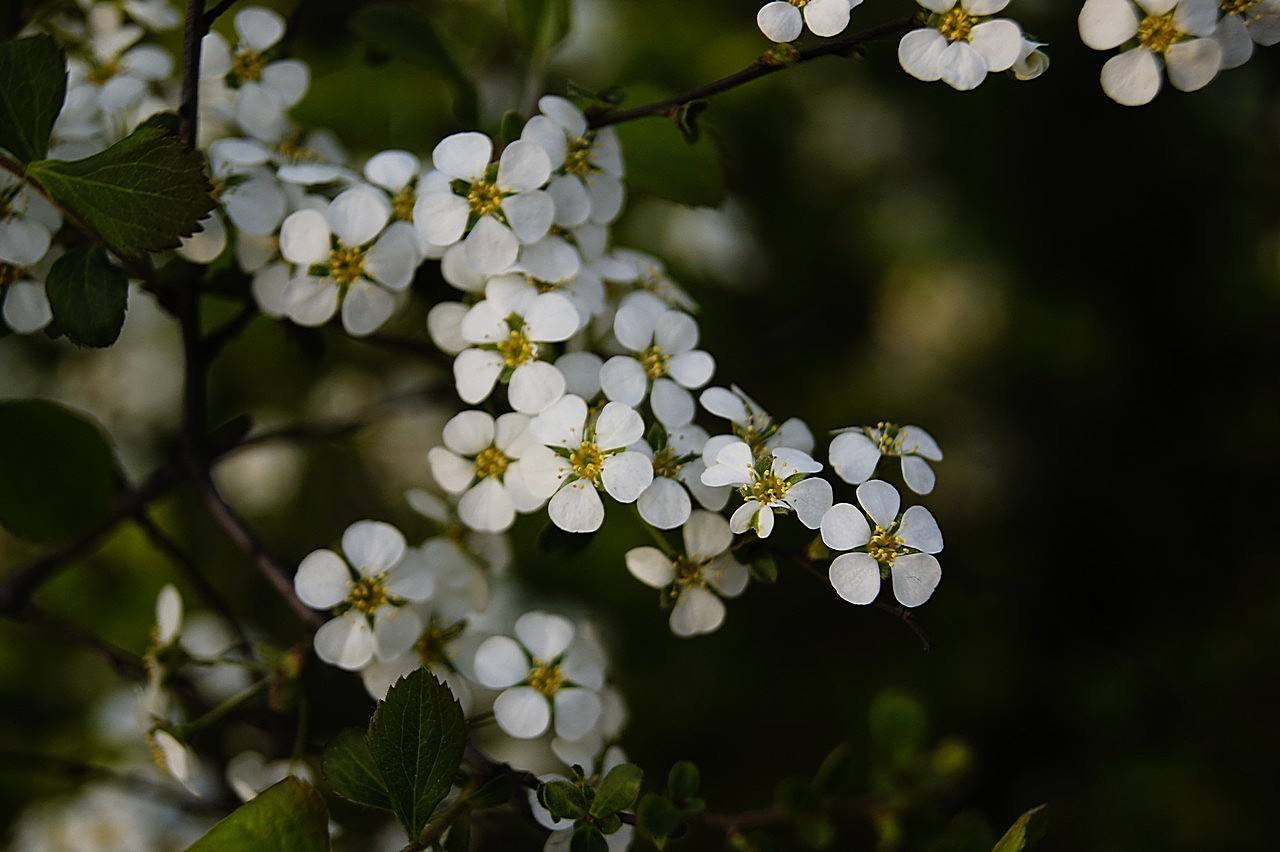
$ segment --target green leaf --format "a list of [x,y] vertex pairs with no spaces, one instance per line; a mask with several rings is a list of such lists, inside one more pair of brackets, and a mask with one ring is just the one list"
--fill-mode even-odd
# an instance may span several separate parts
[[387,789],[392,809],[411,838],[418,837],[438,803],[445,797],[461,761],[467,736],[467,728],[462,709],[449,690],[426,669],[419,669],[394,683],[370,720],[367,739],[369,750]]
[[269,788],[216,824],[208,833],[189,848],[188,852],[321,852],[330,848],[328,830],[328,812],[322,797],[314,787],[294,777],[289,777]]
[[592,825],[584,823],[576,827],[570,841],[570,852],[607,852],[608,844],[600,830]]
[[392,806],[387,789],[368,746],[364,732],[353,728],[341,732],[326,745],[323,757],[324,774],[334,792],[351,802],[373,808],[390,811]]
[[1047,804],[1042,804],[1023,813],[993,848],[992,852],[1020,852],[1040,840],[1044,835],[1047,828]]
[[533,55],[541,55],[564,39],[569,33],[571,26],[571,0],[507,0],[508,21],[517,42]]
[[[709,133],[700,132],[696,141],[691,144],[674,121],[660,117],[652,117],[616,124],[617,132],[627,154],[627,178],[629,191],[645,193],[690,206],[716,206],[726,198],[719,153]],[[659,99],[663,94],[648,87],[637,87],[629,91],[625,106],[632,106]],[[704,121],[700,129],[706,130]]]
[[42,400],[0,401],[0,489],[0,523],[15,535],[35,541],[51,541],[71,538],[99,524],[108,516],[116,489],[117,464],[106,437],[96,424],[60,405]]
[[987,852],[991,849],[993,841],[992,832],[985,819],[979,814],[972,812],[962,812],[953,818],[942,833],[929,848],[929,852]]
[[65,54],[50,36],[41,35],[0,44],[0,145],[26,164],[46,156],[52,127],[65,99],[67,78]]
[[680,761],[673,765],[668,775],[668,792],[672,799],[678,802],[687,799],[696,795],[700,785],[700,772],[695,764],[689,761]]
[[455,95],[454,112],[464,124],[475,124],[478,108],[478,100],[475,86],[446,48],[429,19],[413,6],[393,0],[385,0],[361,8],[350,20],[351,29],[368,45],[393,57],[437,73],[448,82]]
[[587,804],[582,791],[574,784],[567,781],[558,780],[545,783],[538,788],[538,800],[550,813],[554,819],[577,819],[587,815]]
[[653,793],[648,793],[641,799],[636,812],[638,826],[652,837],[659,838],[671,836],[679,830],[681,823],[681,811],[666,797]]
[[749,574],[754,581],[764,583],[777,583],[778,569],[776,559],[773,554],[764,553],[749,564]]
[[176,116],[163,113],[144,122],[133,133],[98,154],[77,161],[41,160],[29,165],[28,175],[38,181],[57,203],[91,228],[118,257],[137,258],[148,252],[179,247],[181,237],[194,234],[201,219],[214,207],[202,155],[187,148],[176,133]]
[[510,143],[519,139],[526,122],[525,117],[520,113],[513,110],[509,110],[503,114],[500,125],[500,136],[504,142]]
[[71,342],[81,346],[104,347],[114,343],[118,337],[124,322],[128,290],[128,280],[124,271],[110,263],[103,248],[97,245],[87,245],[70,251],[55,262],[48,275],[46,289],[53,316],[59,328]]
[[922,749],[927,732],[927,724],[923,708],[917,700],[904,693],[892,690],[884,690],[874,698],[870,710],[870,728],[872,744],[893,766],[903,768],[916,759]]
[[590,814],[595,817],[603,817],[631,807],[638,797],[643,779],[643,770],[634,764],[624,763],[615,767],[602,779],[597,788],[595,797],[591,803]]

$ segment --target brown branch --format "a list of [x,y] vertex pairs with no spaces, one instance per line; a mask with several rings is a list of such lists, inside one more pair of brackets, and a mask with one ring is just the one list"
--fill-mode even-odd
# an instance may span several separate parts
[[205,13],[204,18],[206,29],[215,21],[235,4],[238,0],[222,0],[219,3]]
[[207,31],[207,21],[204,9],[205,0],[186,0],[181,71],[181,100],[179,110],[181,137],[190,149],[196,147],[197,133],[201,46],[203,38]]
[[826,41],[815,46],[797,51],[791,56],[785,56],[787,46],[776,46],[739,71],[676,96],[632,108],[603,112],[589,116],[589,126],[597,128],[651,116],[671,117],[683,106],[736,88],[789,67],[827,56],[848,57],[854,54],[860,47],[877,40],[904,33],[916,25],[916,20],[911,18],[884,24],[848,37]]
[[20,612],[26,622],[55,634],[69,641],[87,648],[103,656],[121,677],[142,678],[146,673],[146,668],[142,658],[95,635],[72,623],[50,613],[28,601]]

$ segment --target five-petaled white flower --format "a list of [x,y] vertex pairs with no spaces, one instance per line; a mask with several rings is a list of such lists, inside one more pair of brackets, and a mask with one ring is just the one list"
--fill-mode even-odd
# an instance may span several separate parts
[[1007,70],[1019,59],[1023,42],[1021,30],[1017,23],[1008,19],[989,20],[990,16],[1004,9],[1010,0],[916,0],[931,13],[926,27],[907,33],[900,41],[898,54],[901,66],[911,75],[923,81],[943,80],[957,90],[966,91],[978,87],[989,73]]
[[[84,53],[68,58],[68,102],[76,101],[78,111],[83,111],[86,120],[98,120],[100,129],[113,138],[123,135],[130,127],[120,125],[120,119],[143,104],[154,86],[171,77],[174,65],[172,54],[157,44],[136,44],[144,35],[143,28],[124,22],[122,8],[109,3],[96,3],[86,13],[87,37]],[[101,112],[90,119],[89,105]],[[131,119],[140,120],[146,116],[134,115]],[[84,129],[74,135],[85,136]],[[75,98],[69,97],[72,92],[78,93]]]
[[342,536],[342,556],[328,549],[315,550],[302,561],[295,577],[295,590],[301,600],[314,609],[335,609],[337,616],[320,627],[313,640],[318,658],[346,670],[359,670],[376,656],[383,661],[402,655],[419,639],[423,626],[419,617],[406,603],[429,600],[435,587],[432,575],[419,554],[407,554],[403,534],[387,523],[366,520],[350,525]]
[[1166,67],[1171,85],[1183,91],[1195,91],[1208,84],[1221,68],[1223,56],[1222,46],[1213,38],[1218,21],[1219,0],[1087,0],[1078,17],[1079,32],[1086,45],[1097,50],[1108,50],[1132,42],[1132,47],[1107,61],[1101,72],[1101,83],[1106,94],[1121,105],[1134,106],[1150,103],[1162,86],[1162,68]]
[[235,43],[230,45],[220,33],[211,32],[203,38],[201,57],[202,101],[234,122],[249,136],[271,143],[279,142],[288,130],[286,111],[301,101],[310,85],[310,74],[307,64],[298,60],[269,60],[269,54],[284,36],[286,23],[278,13],[261,7],[245,7],[234,17]]
[[929,433],[916,426],[900,426],[881,421],[874,427],[852,427],[840,431],[831,442],[829,449],[829,462],[837,474],[846,482],[857,485],[870,479],[882,457],[900,457],[902,476],[908,487],[918,494],[929,494],[934,487],[937,477],[928,463],[942,461],[942,451]]
[[851,10],[861,4],[862,0],[774,0],[763,5],[757,15],[757,24],[763,34],[772,41],[782,43],[794,41],[800,36],[805,25],[816,36],[831,37],[839,34],[847,28]]
[[695,349],[699,335],[697,323],[685,312],[670,309],[653,294],[637,291],[628,296],[620,306],[614,319],[614,332],[616,339],[634,355],[618,355],[605,362],[600,375],[602,389],[609,399],[637,407],[648,397],[650,407],[658,421],[670,428],[680,427],[692,421],[695,411],[694,399],[687,389],[699,388],[711,379],[715,365],[712,356],[704,351]]
[[540,451],[529,451],[522,459],[522,470],[528,490],[540,497],[551,497],[547,513],[556,526],[569,532],[593,532],[601,527],[605,512],[598,490],[602,489],[621,503],[634,503],[653,480],[652,463],[644,454],[626,449],[643,437],[644,424],[639,414],[624,404],[610,401],[597,414],[591,413],[583,398],[568,394],[533,420],[529,427],[533,435],[550,448]]
[[654,472],[653,480],[640,496],[636,505],[643,520],[659,529],[674,529],[685,523],[692,509],[690,494],[705,508],[718,511],[726,505],[730,492],[728,487],[713,487],[703,484],[701,476],[706,466],[701,454],[708,439],[706,431],[697,425],[690,424],[669,430],[663,430],[661,443],[655,449],[642,439],[631,448],[650,457]]
[[520,138],[534,142],[547,153],[555,175],[546,189],[555,202],[555,224],[565,228],[574,228],[589,221],[601,225],[609,224],[620,214],[625,200],[623,180],[624,168],[620,143],[613,127],[590,130],[586,117],[573,103],[562,97],[546,95],[538,103],[541,114],[530,117]]
[[508,401],[516,411],[533,415],[541,412],[564,395],[565,379],[555,366],[539,357],[550,353],[547,344],[567,340],[578,328],[578,312],[564,296],[554,293],[539,293],[533,285],[515,276],[502,276],[491,281],[486,288],[486,298],[472,307],[463,318],[460,327],[461,337],[472,345],[459,354],[452,367],[459,396],[470,405],[486,400],[500,380],[508,385]]
[[758,404],[735,385],[730,388],[712,387],[702,392],[699,399],[704,408],[709,412],[730,421],[733,434],[712,436],[703,448],[703,457],[708,467],[714,465],[720,449],[737,440],[745,442],[757,453],[781,447],[799,450],[805,454],[813,452],[815,442],[811,430],[802,420],[793,417],[779,424]]
[[514,624],[515,639],[505,636],[494,636],[484,641],[475,652],[474,669],[477,681],[488,688],[503,690],[494,701],[493,710],[496,722],[503,731],[516,738],[529,739],[541,736],[553,723],[556,736],[566,740],[578,740],[590,734],[600,720],[603,708],[598,691],[604,686],[604,672],[602,662],[589,644],[575,643],[576,630],[572,622],[561,616],[540,611],[523,614]]
[[728,522],[719,514],[700,510],[693,513],[682,530],[684,554],[671,559],[656,547],[639,547],[626,552],[626,564],[632,575],[645,584],[663,591],[663,604],[672,604],[670,627],[674,634],[684,637],[714,632],[724,621],[726,610],[721,598],[737,597],[748,583],[748,570],[736,560],[730,551],[733,538]]
[[1221,46],[1223,52],[1222,69],[1230,69],[1245,64],[1252,56],[1254,44],[1272,46],[1280,42],[1280,0],[1222,0],[1220,7],[1222,15],[1216,26],[1215,37]]
[[730,527],[734,533],[742,533],[753,528],[759,538],[769,537],[773,529],[775,511],[794,511],[803,525],[810,529],[818,529],[823,516],[832,505],[833,496],[830,484],[821,478],[805,476],[822,470],[822,465],[803,452],[788,448],[767,449],[757,455],[746,442],[735,440],[718,451],[715,461],[702,475],[703,483],[710,486],[736,486],[745,502],[730,517]]
[[551,163],[546,152],[533,141],[517,140],[506,147],[496,165],[490,163],[493,146],[489,137],[475,131],[447,136],[433,151],[432,160],[435,168],[454,183],[419,194],[414,211],[414,223],[423,242],[438,246],[450,246],[466,237],[464,244],[468,264],[482,274],[492,275],[504,271],[516,261],[520,244],[535,243],[547,234],[556,212],[552,197],[543,190],[551,175]]
[[463,523],[476,531],[503,532],[512,525],[516,511],[531,512],[540,507],[543,500],[529,493],[520,470],[520,457],[538,445],[528,430],[529,417],[518,413],[506,413],[495,419],[485,412],[470,410],[459,413],[446,424],[443,431],[444,447],[434,447],[427,454],[433,475],[442,488],[452,494],[460,494],[458,514]]
[[878,596],[882,576],[891,576],[895,598],[906,607],[918,607],[929,599],[941,579],[940,564],[934,555],[943,549],[942,535],[932,514],[924,507],[912,506],[899,516],[900,496],[894,487],[878,479],[860,484],[857,490],[858,501],[875,526],[870,526],[861,511],[850,503],[835,504],[822,518],[821,539],[831,550],[848,551],[834,559],[829,569],[830,582],[841,597],[855,604],[869,604]]
[[317,326],[331,320],[341,302],[342,324],[349,334],[360,336],[372,333],[390,318],[397,304],[395,294],[408,287],[418,262],[417,241],[408,223],[391,221],[391,205],[381,192],[365,185],[357,185],[342,192],[321,212],[307,208],[290,214],[281,227],[280,250],[284,259],[299,266],[298,274],[291,280],[285,295],[288,316],[300,325]]

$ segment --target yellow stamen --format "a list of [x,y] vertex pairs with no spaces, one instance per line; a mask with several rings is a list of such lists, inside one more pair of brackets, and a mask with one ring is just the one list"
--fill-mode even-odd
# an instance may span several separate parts
[[479,180],[472,184],[468,192],[467,199],[473,213],[479,216],[491,215],[498,212],[501,208],[502,194],[496,184],[485,180]]
[[594,133],[590,133],[570,141],[564,165],[565,173],[583,176],[594,170],[594,166],[590,163],[590,156],[594,141]]
[[27,277],[26,269],[16,265],[0,262],[0,288],[9,285]]
[[513,368],[530,361],[536,357],[538,349],[537,344],[532,341],[520,330],[511,330],[508,336],[497,344],[497,350],[508,368]]
[[497,448],[492,446],[483,450],[476,456],[474,461],[476,474],[479,478],[500,477],[504,474],[511,461],[509,457]]
[[681,556],[674,561],[675,583],[680,588],[701,587],[706,587],[708,584],[702,573],[705,562],[695,562],[690,560],[685,556]]
[[1165,53],[1182,35],[1174,22],[1174,12],[1158,16],[1154,15],[1148,16],[1141,21],[1137,33],[1137,39],[1140,45],[1156,53]]
[[88,80],[92,83],[101,85],[114,78],[121,71],[118,61],[113,60],[93,66],[88,73]]
[[413,187],[407,186],[392,197],[391,204],[394,217],[398,220],[412,223],[416,199]]
[[434,625],[424,630],[414,646],[414,650],[423,666],[428,666],[432,664],[444,661],[447,657],[445,650],[446,639],[445,631]]
[[963,8],[958,5],[940,17],[937,25],[938,31],[951,42],[967,40],[971,37],[971,31],[976,22],[975,17],[966,12]]
[[359,248],[340,247],[331,251],[329,261],[329,275],[341,286],[347,286],[363,275],[363,250]]
[[900,454],[903,439],[900,433],[900,427],[893,423],[881,421],[877,423],[875,429],[878,434],[876,441],[877,447],[882,455],[896,455]]
[[584,440],[578,448],[570,453],[569,461],[574,471],[579,477],[593,482],[597,480],[602,470],[604,455],[595,443]]
[[261,79],[267,60],[263,54],[250,51],[246,51],[237,54],[234,58],[229,74],[233,84],[238,86]]
[[878,562],[891,567],[898,556],[902,555],[907,551],[901,537],[881,527],[877,526],[867,546],[869,555]]
[[372,614],[381,607],[389,603],[390,596],[386,586],[385,575],[377,575],[372,577],[362,577],[354,583],[348,597],[348,603],[357,610],[365,614]]
[[656,344],[652,344],[641,354],[640,361],[648,378],[652,380],[659,378],[667,374],[670,357],[659,348]]
[[552,697],[563,686],[565,678],[559,666],[534,659],[528,680],[529,686],[548,697]]
[[790,486],[787,482],[770,471],[758,477],[754,483],[749,487],[750,498],[763,504],[768,505],[779,502],[784,498]]
[[1223,0],[1220,6],[1221,11],[1227,15],[1242,15],[1253,7],[1259,4],[1262,0]]
[[676,478],[682,469],[682,465],[677,460],[677,454],[671,447],[666,447],[656,453],[653,461],[654,477]]

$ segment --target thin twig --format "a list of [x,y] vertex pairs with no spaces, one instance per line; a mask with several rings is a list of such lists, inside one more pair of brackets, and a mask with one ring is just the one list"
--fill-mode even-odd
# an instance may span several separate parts
[[27,622],[89,649],[103,656],[122,677],[139,678],[145,676],[146,670],[145,664],[140,657],[92,634],[80,627],[49,612],[29,602],[21,612]]
[[204,14],[204,20],[206,29],[215,21],[235,4],[238,0],[222,0]]
[[725,92],[792,66],[827,56],[848,57],[864,45],[883,38],[903,33],[916,24],[913,18],[889,23],[840,39],[835,39],[798,51],[791,57],[781,57],[782,48],[775,48],[761,56],[744,69],[676,96],[636,107],[599,113],[589,117],[590,127],[597,128],[651,116],[671,116],[684,105]]
[[204,9],[205,0],[186,0],[181,73],[181,100],[179,111],[181,136],[188,147],[195,149],[197,138],[198,104],[199,91],[201,42],[207,31],[207,21]]

